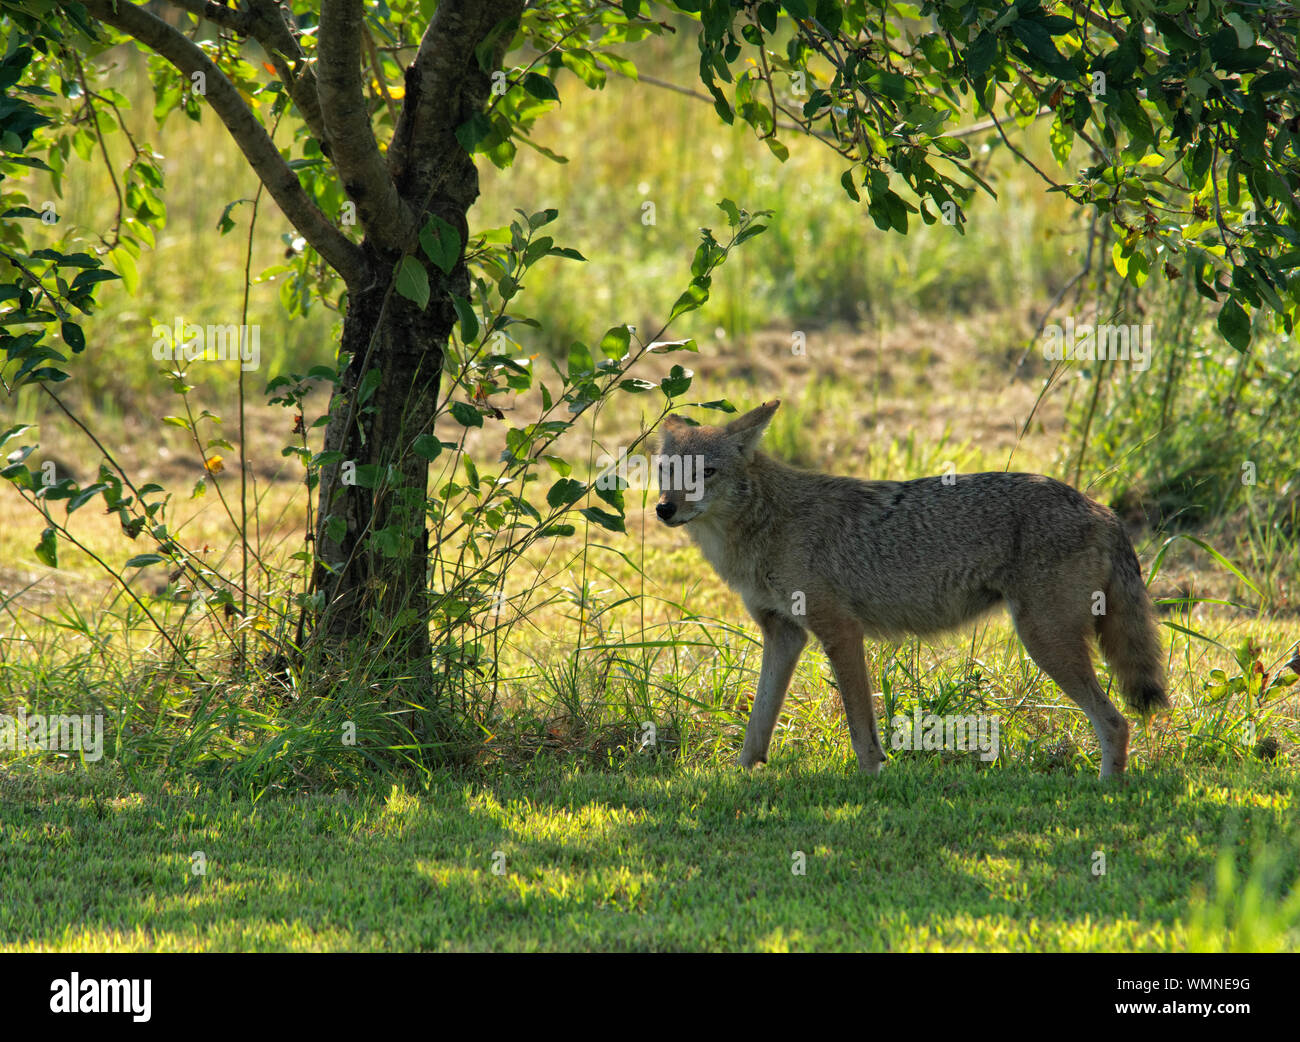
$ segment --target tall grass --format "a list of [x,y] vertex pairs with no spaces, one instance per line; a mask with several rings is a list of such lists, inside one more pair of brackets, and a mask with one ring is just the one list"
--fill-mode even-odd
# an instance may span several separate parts
[[1248,563],[1264,591],[1256,610],[1300,610],[1300,556],[1294,552],[1300,496],[1300,447],[1289,412],[1300,375],[1300,344],[1259,327],[1248,351],[1238,352],[1225,343],[1212,321],[1215,309],[1191,289],[1187,280],[1148,286],[1139,301],[1131,287],[1102,270],[1084,298],[1062,307],[1057,314],[1077,314],[1082,321],[1151,325],[1153,345],[1149,368],[1143,372],[1115,360],[1083,363],[1070,373],[1067,388],[1072,436],[1065,448],[1070,472],[1085,467],[1095,494],[1107,498],[1128,523],[1164,533],[1196,530],[1234,560]]

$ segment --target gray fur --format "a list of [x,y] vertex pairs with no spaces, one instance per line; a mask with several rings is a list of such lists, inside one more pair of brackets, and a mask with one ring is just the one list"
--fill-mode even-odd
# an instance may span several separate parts
[[702,497],[691,501],[681,489],[663,489],[658,510],[669,525],[683,525],[721,577],[739,593],[764,634],[764,662],[741,762],[747,766],[762,761],[807,630],[822,640],[836,673],[861,769],[875,774],[883,761],[862,650],[863,636],[894,639],[909,634],[925,635],[961,626],[1003,603],[1030,655],[1090,717],[1102,745],[1102,775],[1123,772],[1127,759],[1128,726],[1098,685],[1091,663],[1090,643],[1098,638],[1131,707],[1143,714],[1168,706],[1160,645],[1134,550],[1115,514],[1060,481],[1034,474],[986,473],[897,481],[866,481],[803,471],[757,452],[757,442],[779,403],[773,401],[723,427],[691,427],[672,415],[665,420],[662,454],[698,458],[706,469]]

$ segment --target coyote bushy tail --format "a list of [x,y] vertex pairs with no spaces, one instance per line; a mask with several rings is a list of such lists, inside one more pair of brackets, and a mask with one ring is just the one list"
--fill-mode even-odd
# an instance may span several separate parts
[[1106,611],[1097,617],[1098,638],[1101,650],[1129,707],[1143,717],[1170,706],[1166,688],[1162,651],[1153,615],[1153,610],[1134,550],[1126,535],[1117,531],[1118,537],[1112,560],[1112,573],[1106,591]]

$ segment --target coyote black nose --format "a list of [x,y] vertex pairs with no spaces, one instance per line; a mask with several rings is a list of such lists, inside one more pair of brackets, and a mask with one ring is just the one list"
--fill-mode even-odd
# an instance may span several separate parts
[[670,502],[660,502],[656,508],[656,513],[660,520],[667,521],[673,517],[676,511],[676,506]]

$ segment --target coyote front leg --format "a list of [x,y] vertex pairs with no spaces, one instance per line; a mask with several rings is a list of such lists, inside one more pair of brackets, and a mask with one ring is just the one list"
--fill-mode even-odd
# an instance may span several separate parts
[[763,652],[759,680],[739,762],[742,767],[751,768],[766,761],[771,738],[798,659],[807,639],[805,631],[793,622],[772,611],[754,613],[763,633]]

